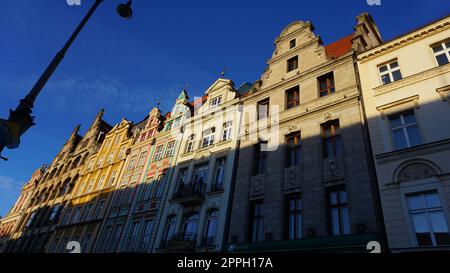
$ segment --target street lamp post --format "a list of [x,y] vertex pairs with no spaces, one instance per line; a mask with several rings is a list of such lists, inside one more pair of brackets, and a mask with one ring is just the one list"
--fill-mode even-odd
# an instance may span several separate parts
[[[0,159],[7,160],[6,158],[1,156],[2,150],[6,147],[10,149],[13,149],[18,147],[20,143],[20,136],[24,133],[31,127],[35,125],[33,116],[31,116],[34,102],[41,91],[64,57],[66,53],[85,25],[97,8],[104,0],[96,0],[63,47],[56,55],[30,91],[20,102],[14,111],[10,109],[10,114],[8,120],[0,119]],[[131,0],[124,4],[118,4],[117,11],[120,16],[124,18],[131,18],[132,14],[131,6],[132,2]]]

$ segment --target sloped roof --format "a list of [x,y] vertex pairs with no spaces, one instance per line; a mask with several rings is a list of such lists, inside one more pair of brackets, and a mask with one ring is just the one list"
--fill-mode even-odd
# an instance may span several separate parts
[[352,48],[352,38],[354,37],[354,33],[351,34],[340,39],[330,44],[325,46],[325,50],[328,57],[331,58],[337,58],[345,54],[351,50]]

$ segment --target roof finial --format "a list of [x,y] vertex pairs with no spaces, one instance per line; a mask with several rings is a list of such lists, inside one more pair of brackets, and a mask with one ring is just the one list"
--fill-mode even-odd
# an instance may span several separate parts
[[221,72],[220,74],[221,78],[222,76],[223,78],[228,70],[228,68],[226,65]]

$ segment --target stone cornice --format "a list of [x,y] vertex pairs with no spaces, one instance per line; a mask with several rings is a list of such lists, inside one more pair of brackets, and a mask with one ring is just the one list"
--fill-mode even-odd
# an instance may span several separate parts
[[418,41],[435,34],[441,32],[450,28],[450,18],[447,17],[434,24],[427,26],[408,34],[402,36],[384,44],[378,46],[372,49],[362,53],[358,55],[358,61],[365,62],[384,54],[388,53],[410,44]]
[[446,139],[429,143],[424,144],[408,148],[390,152],[380,154],[376,155],[377,163],[381,164],[404,159],[411,158],[428,154],[433,153],[440,152],[446,150],[450,150],[450,138]]

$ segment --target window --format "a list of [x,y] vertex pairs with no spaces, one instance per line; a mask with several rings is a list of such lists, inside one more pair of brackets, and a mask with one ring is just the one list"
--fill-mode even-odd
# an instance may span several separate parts
[[186,151],[184,152],[188,153],[193,151],[195,140],[195,136],[193,133],[188,139],[186,146]]
[[188,184],[187,177],[188,172],[188,168],[186,167],[179,170],[177,186],[177,193],[179,193],[184,187],[184,185]]
[[215,174],[214,183],[212,186],[212,191],[218,191],[223,189],[224,180],[225,180],[226,161],[226,157],[221,158],[217,159],[215,169]]
[[378,67],[382,84],[386,84],[402,79],[402,77],[398,63],[396,60],[391,62],[384,65],[382,65]]
[[101,217],[102,210],[104,206],[105,202],[105,200],[100,200],[98,203],[95,214],[95,219],[97,219]]
[[59,213],[62,207],[61,204],[56,205],[54,208],[53,208],[49,218],[49,221],[55,221],[59,215]]
[[299,106],[299,86],[296,86],[286,90],[286,109],[289,109]]
[[289,44],[289,49],[291,49],[295,47],[296,45],[296,39],[294,39],[290,41]]
[[197,165],[194,167],[193,176],[193,182],[194,190],[200,193],[203,193],[204,185],[207,183],[208,179],[208,175],[209,165],[210,164],[207,163],[203,164]]
[[267,98],[258,102],[257,103],[257,118],[258,120],[266,118],[269,116],[269,110],[270,98]]
[[78,188],[77,195],[78,196],[80,196],[82,193],[85,187],[86,182],[84,181],[82,182],[81,183]]
[[123,226],[121,225],[123,224],[119,224],[115,226],[113,234],[110,242],[109,242],[107,251],[109,252],[113,252],[116,251],[119,241]]
[[128,250],[131,251],[135,251],[137,246],[138,246],[138,242],[139,236],[141,222],[133,222],[131,227],[130,236],[128,243]]
[[164,175],[160,175],[158,179],[157,184],[155,195],[156,199],[157,198],[161,197],[164,189],[164,185],[165,179],[164,181],[165,176]]
[[322,127],[323,152],[323,158],[332,158],[338,156],[342,154],[342,143],[340,133],[339,121],[337,120],[323,124]]
[[289,72],[298,68],[298,56],[294,56],[296,57],[293,57],[287,60],[287,72]]
[[141,193],[141,199],[139,200],[146,200],[150,199],[151,195],[151,191],[153,186],[153,181],[152,183],[153,178],[152,176],[152,178],[148,178],[143,186],[143,189]]
[[124,159],[126,155],[126,147],[122,147],[119,154],[119,159]]
[[64,216],[63,221],[62,219],[62,224],[68,224],[70,220],[72,213],[72,208],[68,208],[65,213]]
[[450,59],[450,41],[445,41],[447,42],[442,42],[436,45],[432,46],[432,49],[434,53],[436,60],[439,66],[449,63]]
[[347,195],[346,191],[342,189],[335,190],[329,191],[327,195],[328,201],[329,226],[331,235],[337,235],[350,234],[350,229],[348,209],[347,200]]
[[322,97],[328,95],[329,95],[335,92],[335,87],[334,76],[333,72],[330,72],[318,78],[319,91],[320,97]]
[[79,207],[76,207],[73,215],[71,221],[71,223],[76,223],[80,221],[81,211],[82,207],[81,206],[77,206]]
[[137,159],[137,155],[133,155],[130,160],[127,170],[128,171],[134,169],[136,164]]
[[435,191],[430,191],[426,192],[409,194],[406,197],[410,217],[416,236],[418,246],[427,246],[450,245],[450,236],[447,224],[447,220],[444,214],[438,193]]
[[144,222],[144,225],[140,243],[139,244],[139,250],[144,251],[148,250],[149,248],[150,239],[153,225],[153,219],[149,219]]
[[176,217],[175,215],[171,215],[170,217],[169,215],[167,222],[165,231],[164,240],[166,242],[173,238],[175,234],[176,228]]
[[294,239],[300,239],[302,236],[302,207],[301,198],[297,196],[298,197],[288,197],[285,204],[286,218],[286,223],[287,239],[293,240]]
[[109,164],[113,163],[115,154],[115,151],[112,151],[109,156],[108,159],[108,164]]
[[264,150],[266,146],[268,143],[266,140],[255,145],[255,156],[254,175],[261,174],[265,173],[267,170],[267,151]]
[[90,160],[87,167],[87,171],[91,171],[93,167],[94,163],[94,159]]
[[173,122],[173,124],[172,128],[174,128],[178,127],[181,121],[181,117],[176,118]]
[[100,168],[102,165],[104,161],[104,156],[101,156],[97,163],[97,168]]
[[87,194],[88,193],[92,190],[95,180],[93,179],[92,178],[89,182],[88,186],[86,190]]
[[296,132],[286,136],[286,167],[298,166],[300,164],[301,156],[301,136],[300,132]]
[[147,151],[145,151],[141,153],[139,159],[138,163],[138,167],[142,167],[145,163],[145,162],[147,155]]
[[86,207],[85,212],[84,210],[83,220],[90,221],[92,219],[92,215],[93,203],[89,203]]
[[165,157],[170,157],[174,155],[175,143],[175,141],[172,141],[167,144],[167,145]]
[[221,96],[220,96],[213,98],[211,101],[210,108],[214,108],[220,105],[221,101]]
[[29,217],[29,218],[25,226],[26,228],[30,227],[34,220],[36,216],[36,211],[33,211]]
[[194,241],[196,238],[198,226],[199,218],[199,214],[196,212],[192,212],[194,213],[189,214],[184,218],[182,230],[183,232],[181,237],[185,240],[190,240]]
[[393,137],[395,149],[399,149],[406,148],[418,145],[422,143],[419,133],[417,124],[413,109],[405,112],[389,116],[389,119]]
[[258,242],[263,241],[264,237],[263,236],[264,231],[263,210],[263,202],[261,201],[258,201],[251,203],[250,208],[250,226],[249,224],[250,229],[249,240],[252,242]]
[[222,141],[226,141],[231,139],[232,127],[232,121],[228,121],[223,124],[223,128]]
[[106,186],[107,187],[113,186],[115,183],[116,176],[117,174],[117,170],[114,170],[112,173],[112,174]]
[[96,186],[96,190],[100,190],[101,189],[106,178],[106,176],[104,175],[102,175],[99,180]]
[[203,134],[202,148],[207,147],[213,144],[214,144],[215,128],[216,127],[213,127],[209,129],[204,131]]
[[91,239],[92,238],[92,234],[90,233],[88,234],[86,234],[83,240],[82,247],[82,253],[86,253]]
[[218,219],[218,211],[217,209],[213,209],[208,211],[206,221],[204,233],[204,238],[202,238],[202,245],[205,245],[210,246],[214,244],[217,231]]
[[117,144],[120,142],[121,138],[121,137],[119,134],[116,138],[114,143]]
[[167,131],[171,130],[173,123],[174,122],[170,121],[166,124],[166,131]]
[[163,155],[163,151],[164,147],[165,146],[161,145],[157,147],[156,150],[154,158],[154,161],[158,161],[162,159]]

